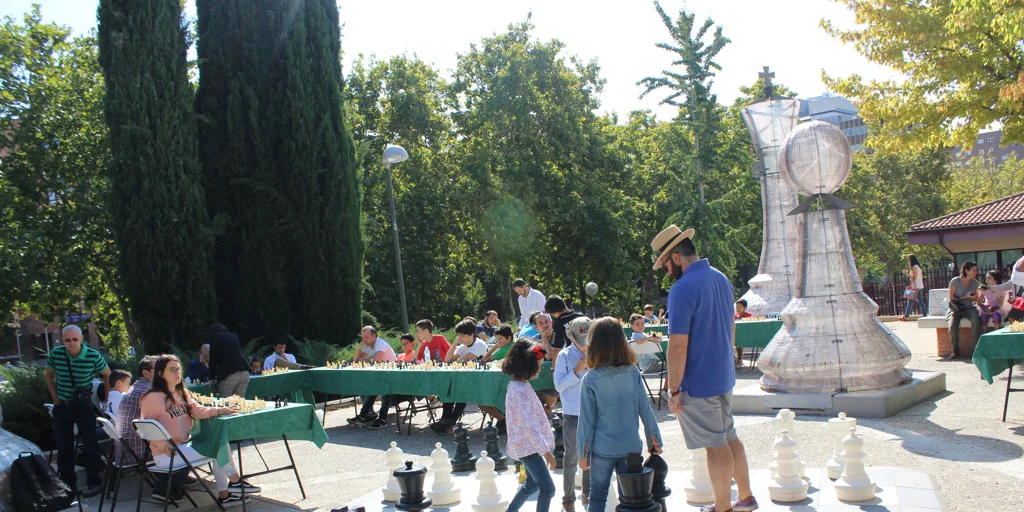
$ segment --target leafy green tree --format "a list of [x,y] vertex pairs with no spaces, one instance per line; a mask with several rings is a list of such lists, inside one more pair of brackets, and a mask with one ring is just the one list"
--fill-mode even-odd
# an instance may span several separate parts
[[361,310],[363,243],[360,222],[360,191],[352,141],[345,125],[340,58],[340,37],[337,4],[334,0],[201,1],[197,2],[200,70],[197,109],[205,118],[199,137],[205,187],[210,193],[208,208],[227,222],[224,234],[218,244],[216,262],[221,315],[245,336],[292,334],[296,337],[347,343],[359,329]]
[[19,21],[7,16],[0,28],[0,64],[5,78],[0,81],[0,112],[3,116],[0,149],[0,261],[0,310],[10,312],[17,306],[23,314],[30,312],[49,319],[83,308],[91,310],[104,335],[124,335],[124,318],[129,318],[121,289],[107,200],[109,193],[106,171],[109,155],[102,109],[104,84],[97,57],[95,36],[72,37],[70,28],[43,22],[38,4]]
[[105,116],[109,131],[111,196],[109,202],[119,254],[119,269],[140,338],[150,347],[169,345],[187,346],[199,344],[214,313],[213,283],[209,265],[214,242],[206,209],[196,151],[196,126],[192,111],[193,93],[187,74],[187,26],[183,18],[181,1],[173,0],[101,0],[99,8],[99,59],[106,81]]
[[[986,161],[983,157],[979,156],[972,159],[965,166],[952,167],[941,191],[946,208],[942,214],[954,212],[1024,191],[1024,161],[1013,157],[996,165]],[[934,217],[923,217],[919,221],[927,220]]]
[[843,79],[824,77],[829,89],[858,101],[859,113],[868,121],[873,136],[867,144],[888,152],[897,152],[903,149],[960,145],[971,149],[978,132],[995,123],[1002,123],[1004,143],[1024,142],[1024,33],[1024,4],[1016,0],[950,0],[901,2],[870,0],[837,0],[854,12],[857,27],[843,31],[824,20],[821,25],[831,34],[852,46],[870,61],[888,66],[902,73],[906,80],[865,81],[858,74]]

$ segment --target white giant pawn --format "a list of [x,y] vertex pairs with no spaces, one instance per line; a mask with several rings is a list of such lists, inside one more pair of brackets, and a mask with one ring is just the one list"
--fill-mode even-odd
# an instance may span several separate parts
[[829,430],[835,439],[833,455],[826,465],[828,476],[832,481],[841,478],[845,463],[842,456],[843,448],[843,441],[850,429],[856,427],[856,419],[852,418],[848,418],[845,412],[840,412],[837,418],[828,419]]
[[[781,432],[786,431],[792,434],[794,431],[794,422],[796,414],[789,409],[782,409],[772,421],[773,427],[776,433],[776,442],[781,438]],[[805,466],[799,459],[799,455],[797,455],[796,470],[798,475],[803,479],[805,472]],[[773,460],[769,465],[770,477],[774,478],[777,471],[777,463]],[[799,446],[799,442],[793,448],[795,454]],[[796,439],[790,434],[790,438],[796,443]]]
[[789,503],[801,501],[807,498],[807,492],[810,485],[798,475],[796,465],[800,460],[795,451],[797,443],[788,436],[788,430],[782,430],[780,438],[772,445],[778,470],[768,488],[772,501]]
[[432,500],[434,506],[449,505],[457,503],[461,501],[461,490],[456,488],[451,476],[452,467],[449,458],[448,452],[442,448],[442,443],[437,442],[431,454],[432,463],[431,468],[434,477],[432,490],[427,493]]
[[715,500],[714,492],[710,478],[707,462],[706,449],[698,449],[694,450],[689,450],[693,464],[693,470],[690,478],[683,487],[687,502],[698,504],[705,503],[713,503]]
[[863,450],[864,442],[856,433],[856,428],[850,428],[849,433],[843,441],[843,452],[842,456],[845,462],[843,473],[840,478],[834,483],[837,499],[844,501],[859,502],[872,500],[875,496],[876,486],[866,473],[863,461],[866,455]]
[[476,512],[504,512],[507,508],[509,501],[501,501],[501,496],[496,483],[497,474],[494,469],[495,465],[494,461],[488,457],[486,451],[482,451],[481,455],[476,464],[477,473],[476,477],[480,482],[480,488],[477,497],[477,503],[472,505],[472,509]]
[[[578,489],[582,489],[583,485],[583,473],[584,471],[577,468],[575,475],[574,483],[574,487]],[[589,495],[589,489],[584,493]]]
[[388,471],[388,480],[386,485],[383,489],[384,501],[391,502],[397,502],[401,497],[401,489],[394,475],[394,471],[403,466],[404,452],[398,447],[396,442],[392,441],[389,449],[385,452],[386,464]]

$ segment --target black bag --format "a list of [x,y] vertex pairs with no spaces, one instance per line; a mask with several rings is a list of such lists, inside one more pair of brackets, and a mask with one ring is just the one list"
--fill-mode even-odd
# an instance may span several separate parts
[[[91,387],[75,387],[73,393],[72,403],[87,408],[92,408],[92,391]],[[70,354],[67,354],[66,362],[69,373],[69,379],[74,387],[75,382],[74,375],[70,361]]]
[[13,499],[14,509],[18,512],[40,512],[57,511],[70,507],[74,500],[74,496],[67,484],[61,480],[53,469],[41,455],[23,451],[11,466],[11,486],[13,490]]
[[948,302],[948,308],[951,312],[956,313],[963,313],[968,308],[958,300],[953,300]]

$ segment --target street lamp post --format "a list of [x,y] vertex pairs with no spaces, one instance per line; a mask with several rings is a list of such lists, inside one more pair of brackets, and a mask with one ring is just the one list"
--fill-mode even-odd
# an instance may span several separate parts
[[399,240],[392,180],[391,165],[400,163],[407,160],[409,156],[406,150],[400,146],[394,145],[388,145],[383,154],[383,162],[386,166],[387,186],[390,204],[390,212],[394,243],[395,260],[398,283],[401,317],[402,332],[408,332],[408,318]]

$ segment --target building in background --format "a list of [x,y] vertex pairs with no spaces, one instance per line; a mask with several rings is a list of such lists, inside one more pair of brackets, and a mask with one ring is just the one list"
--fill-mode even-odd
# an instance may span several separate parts
[[826,94],[821,96],[800,100],[800,122],[805,122],[816,120],[828,123],[837,127],[846,135],[854,151],[859,151],[863,149],[863,143],[868,134],[868,128],[863,119],[859,116],[858,111],[851,101],[843,97]]
[[1015,155],[1018,160],[1024,160],[1024,145],[1017,143],[1010,143],[1004,147],[1000,146],[1003,132],[999,130],[979,133],[973,147],[969,151],[957,146],[949,149],[950,165],[958,167],[965,165],[973,158],[982,157],[987,165],[998,166]]

